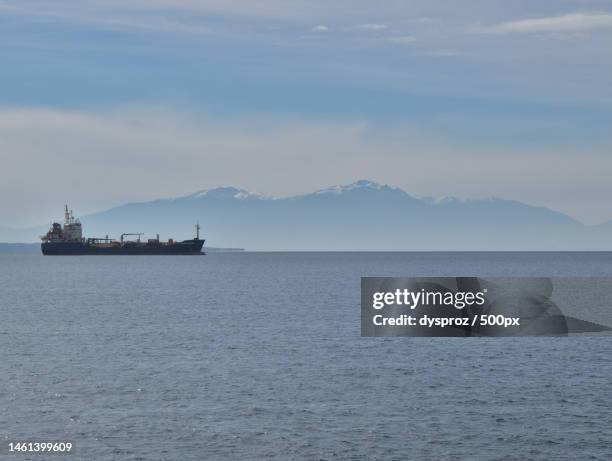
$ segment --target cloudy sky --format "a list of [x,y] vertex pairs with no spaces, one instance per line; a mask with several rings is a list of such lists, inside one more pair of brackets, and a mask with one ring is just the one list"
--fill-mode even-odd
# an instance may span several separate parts
[[281,197],[363,178],[402,187],[415,196],[502,197],[550,207],[590,224],[612,220],[612,3],[608,0],[403,0],[260,0],[21,0],[0,2],[0,226],[22,226],[43,223],[61,214],[62,203],[69,202],[80,215],[126,202],[181,195],[221,185],[230,185]]

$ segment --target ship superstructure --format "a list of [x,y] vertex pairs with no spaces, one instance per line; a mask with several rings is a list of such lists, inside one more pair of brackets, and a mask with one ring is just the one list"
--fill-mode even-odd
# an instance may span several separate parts
[[[170,239],[166,241],[160,241],[159,234],[153,239],[142,240],[143,233],[122,233],[119,241],[108,237],[108,235],[103,238],[84,238],[82,232],[82,225],[79,220],[74,218],[73,213],[66,204],[64,214],[64,222],[63,226],[59,223],[53,223],[47,234],[41,237],[42,242],[41,247],[43,255],[200,255],[205,240],[200,238],[200,225],[196,224],[196,237],[189,240],[177,241]],[[130,240],[125,237],[137,236],[137,240]]]
[[69,241],[74,242],[79,242],[83,240],[82,233],[82,226],[79,220],[74,218],[72,210],[68,210],[68,205],[65,205],[64,219],[65,219],[63,227],[58,223],[54,223],[48,233],[42,237],[43,242],[51,242],[56,243]]

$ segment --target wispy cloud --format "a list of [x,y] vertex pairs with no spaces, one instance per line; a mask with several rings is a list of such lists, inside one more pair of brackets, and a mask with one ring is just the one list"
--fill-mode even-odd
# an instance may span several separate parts
[[329,27],[324,25],[317,25],[312,28],[313,33],[314,32],[324,32],[329,31]]
[[[83,10],[102,12],[158,12],[162,13],[175,12],[182,12],[198,14],[232,15],[246,17],[256,17],[276,19],[286,19],[303,17],[309,8],[309,0],[297,0],[290,2],[283,0],[263,0],[259,1],[245,0],[101,0],[56,0],[50,2],[43,0],[22,0],[15,2],[0,0],[0,8],[6,7],[12,3],[19,3],[22,7],[35,10],[72,11]],[[321,9],[322,1],[317,7]]]
[[455,57],[463,55],[462,54],[462,53],[457,51],[446,49],[440,49],[436,50],[432,50],[422,51],[418,53],[419,56],[438,57],[442,58],[447,57]]
[[159,15],[148,15],[122,14],[101,10],[61,8],[35,8],[27,4],[21,7],[13,7],[0,3],[0,11],[4,11],[24,17],[34,18],[38,21],[71,23],[107,29],[117,29],[135,31],[159,32],[164,33],[205,35],[216,34],[213,29],[201,21],[193,20],[189,21],[173,19]]
[[388,25],[387,24],[375,23],[367,23],[363,24],[359,24],[352,27],[354,29],[372,31],[379,31],[388,29]]
[[420,17],[416,19],[417,24],[418,23],[425,24],[437,24],[442,22],[443,21],[439,18],[427,17]]
[[612,27],[612,14],[606,13],[575,13],[563,15],[538,18],[534,18],[504,22],[495,25],[474,27],[472,31],[480,33],[493,34],[528,33],[563,33],[582,32],[597,29]]
[[413,43],[417,41],[417,38],[413,36],[406,35],[402,36],[393,36],[386,39],[390,42],[400,44],[409,44]]

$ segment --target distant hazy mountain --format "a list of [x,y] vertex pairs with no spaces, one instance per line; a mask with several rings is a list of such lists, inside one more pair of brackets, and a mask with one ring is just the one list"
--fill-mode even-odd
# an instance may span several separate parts
[[[0,242],[30,242],[36,240],[37,236],[41,235],[43,227],[37,228],[19,229],[7,227],[0,226]],[[38,229],[38,233],[36,233],[36,229]]]
[[612,232],[612,221],[610,221],[596,226],[593,226],[597,228],[605,231],[609,233]]
[[[242,247],[252,250],[593,250],[612,249],[612,225],[585,226],[566,215],[546,208],[530,206],[519,202],[500,199],[473,200],[416,198],[399,189],[364,180],[349,185],[332,187],[312,193],[286,198],[269,198],[231,187],[225,187],[202,191],[184,197],[128,204],[82,218],[86,235],[96,237],[108,235],[117,238],[121,232],[148,232],[149,238],[159,233],[162,239],[170,237],[181,239],[192,238],[192,226],[199,220],[208,245],[218,247]],[[0,241],[34,241],[47,228],[41,227],[17,232],[0,230]],[[60,205],[57,219],[62,218]]]

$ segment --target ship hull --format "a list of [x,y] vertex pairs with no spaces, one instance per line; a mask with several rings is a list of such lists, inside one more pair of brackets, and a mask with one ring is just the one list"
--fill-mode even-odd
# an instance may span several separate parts
[[203,255],[202,250],[204,240],[196,239],[173,243],[170,245],[166,244],[146,243],[136,243],[132,242],[118,246],[109,246],[90,244],[77,242],[41,243],[41,249],[43,255],[54,256],[98,255],[199,255]]

